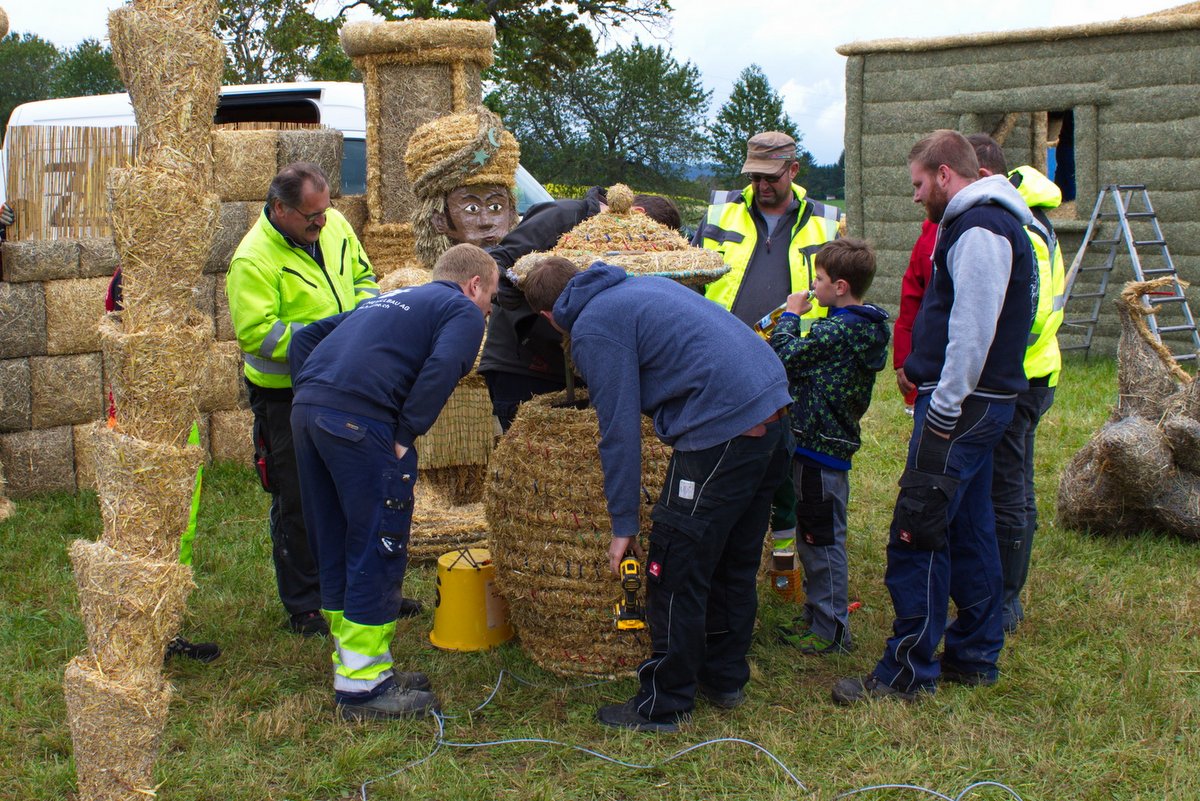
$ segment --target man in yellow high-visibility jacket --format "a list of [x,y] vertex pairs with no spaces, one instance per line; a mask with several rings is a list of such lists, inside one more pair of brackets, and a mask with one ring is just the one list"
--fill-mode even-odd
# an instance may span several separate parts
[[[815,276],[814,256],[821,247],[838,236],[842,210],[808,199],[805,189],[793,183],[800,170],[795,139],[782,132],[770,131],[754,135],[747,142],[747,156],[742,169],[750,184],[742,190],[714,192],[707,213],[692,240],[693,245],[720,252],[731,271],[705,287],[705,296],[731,312],[751,327],[784,305],[789,294],[810,288]],[[781,554],[793,551],[796,524],[793,488],[789,473],[780,476],[781,490],[776,497],[771,520],[775,550]],[[827,309],[816,302],[802,317],[802,331],[806,332],[814,319],[826,316]],[[796,621],[801,631],[807,621]]]
[[294,335],[307,324],[354,308],[362,301],[380,294],[370,263],[347,219],[331,207],[329,182],[318,165],[300,162],[285,166],[272,181],[262,214],[240,243],[232,259],[226,285],[231,317],[243,357],[244,369],[254,421],[255,459],[264,488],[271,493],[270,528],[278,590],[294,632],[309,636],[328,633],[328,626],[319,611],[321,603],[317,566],[305,531],[290,421],[292,385],[287,356]]

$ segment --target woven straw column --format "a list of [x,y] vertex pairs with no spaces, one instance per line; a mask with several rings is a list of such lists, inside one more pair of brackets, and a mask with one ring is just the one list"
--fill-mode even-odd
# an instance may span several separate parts
[[494,30],[489,23],[441,20],[414,20],[379,23],[360,22],[344,25],[340,35],[343,48],[364,76],[367,129],[367,198],[369,219],[363,242],[380,274],[400,268],[413,256],[413,234],[408,218],[416,202],[405,169],[405,152],[409,137],[421,125],[437,117],[475,107],[482,101],[481,71],[493,61]]
[[138,119],[141,149],[133,167],[110,170],[107,181],[115,246],[122,266],[124,311],[101,319],[99,333],[117,412],[115,426],[95,424],[88,433],[104,527],[101,542],[75,541],[70,550],[89,648],[68,665],[63,678],[81,801],[131,801],[155,795],[154,769],[172,691],[162,675],[164,648],[177,631],[193,584],[190,567],[179,564],[180,537],[185,528],[203,451],[185,443],[189,429],[199,418],[199,389],[214,341],[214,322],[193,301],[217,230],[219,199],[213,192],[211,127],[219,90],[223,50],[213,33],[217,0],[138,0],[109,14],[109,31],[115,59]]

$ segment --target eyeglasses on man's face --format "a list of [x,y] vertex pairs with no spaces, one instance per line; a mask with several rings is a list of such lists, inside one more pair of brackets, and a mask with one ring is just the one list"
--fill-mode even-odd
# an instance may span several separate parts
[[750,183],[759,183],[761,182],[774,183],[780,180],[784,176],[788,169],[788,165],[785,164],[783,168],[774,174],[754,173],[747,173],[746,176]]
[[306,214],[298,208],[294,206],[289,206],[309,224],[313,224],[323,217],[324,217],[331,207],[310,214]]

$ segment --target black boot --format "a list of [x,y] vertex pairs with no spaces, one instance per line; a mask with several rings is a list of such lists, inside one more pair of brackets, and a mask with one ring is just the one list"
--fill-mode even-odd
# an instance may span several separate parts
[[1003,581],[1002,625],[1006,635],[1014,632],[1024,618],[1020,595],[1027,578],[1032,549],[1033,535],[1033,525],[1025,529],[1002,527],[996,529]]

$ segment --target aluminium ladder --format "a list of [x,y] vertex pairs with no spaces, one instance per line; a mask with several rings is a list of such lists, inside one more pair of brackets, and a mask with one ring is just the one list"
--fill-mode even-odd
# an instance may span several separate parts
[[[1060,349],[1089,352],[1110,278],[1122,246],[1130,259],[1134,280],[1142,281],[1171,276],[1170,291],[1143,296],[1143,305],[1157,312],[1146,317],[1149,330],[1171,350],[1177,362],[1195,361],[1200,350],[1200,335],[1145,186],[1109,184],[1100,191],[1081,246],[1066,276],[1064,319],[1060,333]],[[1086,316],[1069,317],[1065,307],[1073,301],[1091,301]],[[1103,263],[1085,265],[1085,255],[1093,249],[1106,252]],[[1068,343],[1062,339],[1073,334],[1080,340]]]

